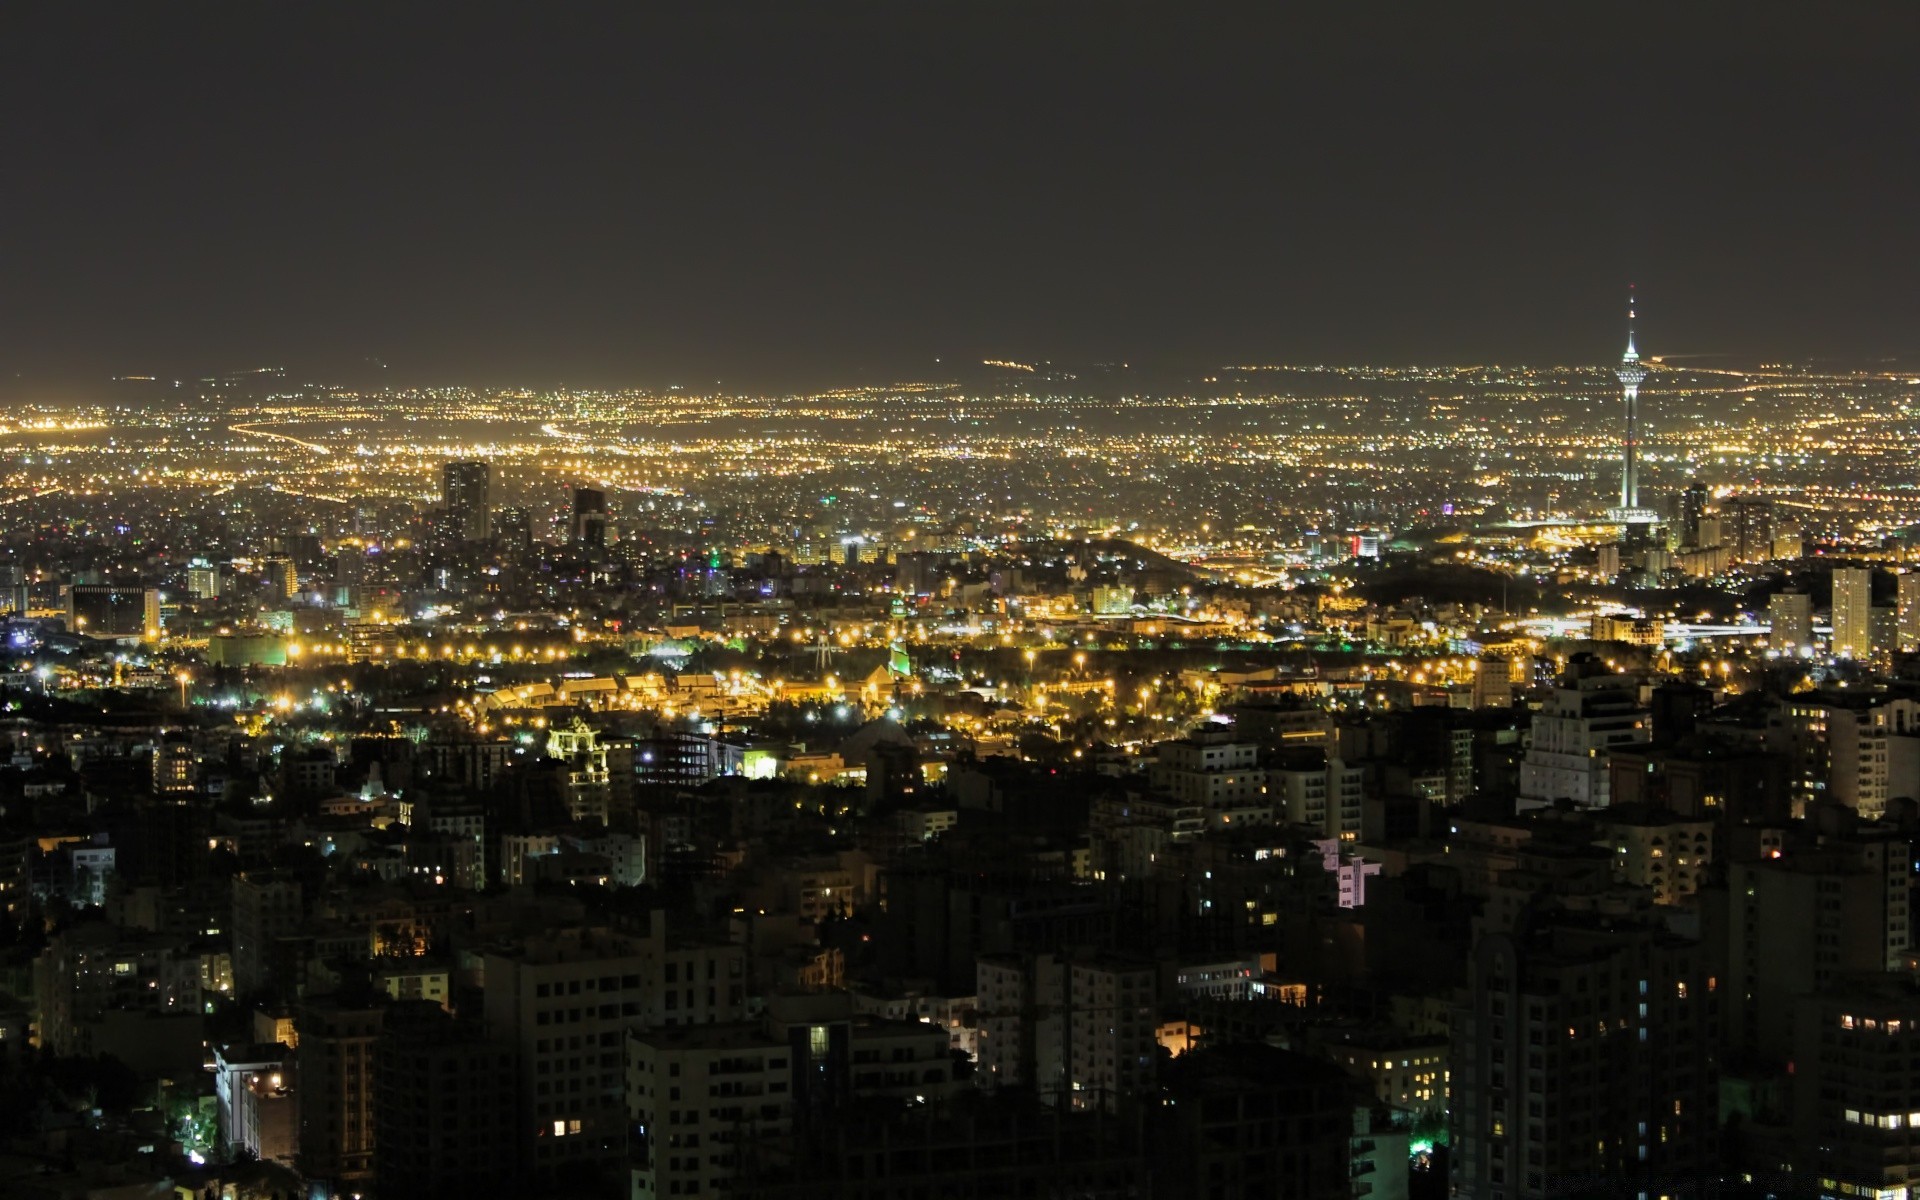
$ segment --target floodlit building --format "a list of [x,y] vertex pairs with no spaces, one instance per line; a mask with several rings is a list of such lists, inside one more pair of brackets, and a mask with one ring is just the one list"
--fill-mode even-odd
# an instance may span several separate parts
[[1865,661],[1872,657],[1872,569],[1836,568],[1831,572],[1832,592],[1832,651],[1835,656]]

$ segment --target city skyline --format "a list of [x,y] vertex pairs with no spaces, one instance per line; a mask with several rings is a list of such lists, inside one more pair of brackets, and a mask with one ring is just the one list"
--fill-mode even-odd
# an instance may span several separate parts
[[1920,7],[1302,7],[1135,2],[414,6],[337,6],[10,6],[0,13],[0,1119],[0,1196],[348,1200],[1618,1200],[1920,1200],[1920,327],[1910,265],[1920,254],[1920,110],[1908,93]]

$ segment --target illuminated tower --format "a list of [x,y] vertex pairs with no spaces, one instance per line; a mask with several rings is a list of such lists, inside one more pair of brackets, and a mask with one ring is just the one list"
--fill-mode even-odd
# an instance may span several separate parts
[[1625,433],[1623,449],[1621,498],[1620,503],[1621,515],[1628,521],[1652,519],[1650,515],[1642,516],[1639,502],[1638,423],[1637,395],[1639,386],[1646,376],[1646,368],[1641,364],[1634,340],[1635,301],[1630,287],[1627,346],[1615,375],[1622,385],[1625,414]]

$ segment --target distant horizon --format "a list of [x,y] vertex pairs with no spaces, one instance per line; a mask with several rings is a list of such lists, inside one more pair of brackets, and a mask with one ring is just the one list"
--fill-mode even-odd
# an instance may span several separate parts
[[[485,391],[526,389],[559,392],[585,390],[740,394],[769,398],[810,394],[842,387],[884,389],[888,387],[929,384],[974,387],[990,382],[1020,391],[1022,383],[1093,392],[1123,381],[1150,388],[1199,383],[1205,373],[1253,369],[1298,371],[1467,369],[1488,368],[1607,373],[1618,358],[1596,357],[1587,361],[1535,361],[1520,359],[1425,358],[1352,360],[1261,360],[1247,355],[1230,362],[1157,362],[1146,354],[1115,363],[1040,358],[1031,360],[1035,373],[999,367],[988,361],[934,363],[918,372],[882,367],[823,369],[783,384],[757,378],[709,379],[663,371],[650,378],[566,378],[562,372],[541,380],[506,374],[488,381],[463,372],[425,372],[413,376],[390,368],[228,367],[173,373],[155,369],[93,377],[76,371],[34,378],[19,373],[0,379],[0,393],[24,403],[60,403],[59,398],[33,396],[35,390],[69,393],[73,403],[109,400],[108,391],[150,384],[159,392],[195,394],[216,381],[242,382],[249,375],[275,379],[290,388],[345,388],[354,390],[459,388]],[[1780,368],[1870,372],[1912,362],[1920,370],[1920,355],[1760,354],[1700,352],[1644,353],[1644,361],[1681,372],[1692,366],[1744,369]]]

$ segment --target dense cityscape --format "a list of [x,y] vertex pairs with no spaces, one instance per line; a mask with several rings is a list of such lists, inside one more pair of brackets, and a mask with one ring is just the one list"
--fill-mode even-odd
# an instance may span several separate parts
[[15,0],[0,30],[0,1200],[1920,1200],[1920,318],[1915,6],[1162,4],[1128,0],[652,4],[80,5]]
[[1118,368],[987,361],[945,380],[791,396],[340,389],[262,369],[190,380],[119,378],[101,401],[15,411],[4,422],[5,983],[0,1015],[17,1194],[289,1196],[1904,1196],[1920,1094],[1900,1039],[1920,1028],[1910,916],[1920,818],[1920,584],[1913,377],[1794,363],[1703,369],[1640,356],[1632,331],[1619,364],[1587,367],[1220,367],[1156,388]]

